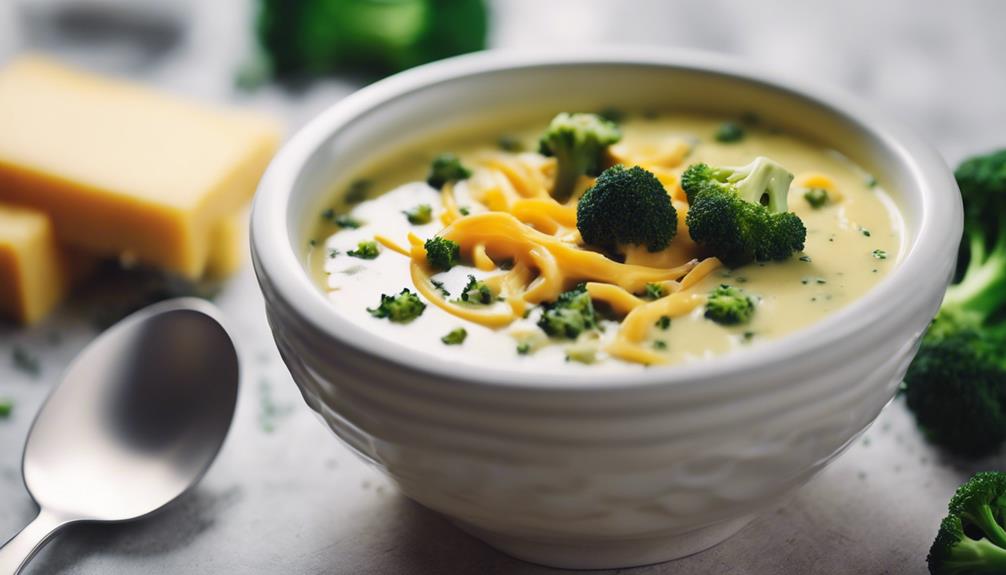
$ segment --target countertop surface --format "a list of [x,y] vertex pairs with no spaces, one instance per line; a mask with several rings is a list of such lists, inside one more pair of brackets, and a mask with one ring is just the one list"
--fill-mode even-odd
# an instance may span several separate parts
[[[243,363],[243,388],[232,432],[217,462],[197,489],[154,517],[133,524],[73,526],[42,552],[26,572],[33,574],[323,573],[346,574],[539,574],[553,571],[513,560],[455,529],[443,518],[403,498],[389,482],[342,447],[302,401],[273,346],[255,279],[248,266],[215,297],[238,337]],[[658,1],[500,0],[494,4],[493,47],[529,49],[627,43],[706,49],[745,58],[765,68],[856,94],[927,137],[952,164],[968,154],[1006,145],[1006,34],[1006,4],[995,0],[949,1],[863,0],[746,2],[742,0],[702,2]],[[845,454],[783,504],[764,514],[727,542],[695,556],[660,565],[611,572],[636,575],[672,573],[763,574],[877,574],[925,573],[924,559],[952,491],[976,468],[1004,469],[1003,457],[967,465],[946,459],[923,443],[902,403],[896,400]],[[248,50],[249,6],[246,2],[177,0],[174,7],[187,28],[134,38],[72,34],[38,12],[60,0],[0,3],[0,60],[24,50],[43,51],[85,67],[115,73],[205,101],[247,105],[280,116],[293,129],[359,86],[354,81],[331,79],[294,91],[270,87],[250,95],[235,89],[234,74]],[[20,480],[20,452],[33,415],[67,363],[96,333],[94,317],[127,286],[114,278],[89,287],[47,322],[28,331],[0,325],[0,393],[17,401],[12,418],[0,421],[0,541],[28,522],[36,511]],[[14,366],[15,348],[41,360],[37,374]]]

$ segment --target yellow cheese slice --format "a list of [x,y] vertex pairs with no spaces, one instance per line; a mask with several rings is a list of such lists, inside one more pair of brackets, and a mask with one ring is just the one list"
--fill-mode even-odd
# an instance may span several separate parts
[[208,267],[215,226],[245,205],[280,141],[279,128],[270,120],[243,113],[219,111],[190,103],[130,84],[70,70],[38,57],[25,56],[12,61],[0,73],[0,200],[34,207],[50,215],[60,243],[102,256],[121,257],[193,278],[201,277]]

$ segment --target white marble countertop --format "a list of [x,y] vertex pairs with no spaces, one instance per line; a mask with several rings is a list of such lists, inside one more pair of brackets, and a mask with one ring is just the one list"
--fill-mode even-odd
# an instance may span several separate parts
[[[72,527],[37,557],[28,574],[324,573],[349,574],[538,574],[552,571],[510,559],[457,530],[440,517],[406,500],[385,480],[336,441],[300,399],[272,344],[250,268],[228,283],[216,301],[236,329],[243,359],[243,388],[234,427],[217,463],[195,491],[153,518],[125,525]],[[1006,34],[1006,3],[995,1],[834,0],[829,2],[720,0],[711,1],[498,0],[494,5],[493,46],[531,48],[609,43],[655,44],[713,50],[746,58],[760,65],[857,94],[931,140],[952,164],[967,154],[1006,144]],[[697,573],[738,574],[832,573],[885,574],[925,572],[924,558],[953,489],[976,467],[1004,469],[1003,458],[965,466],[947,461],[922,442],[901,401],[894,402],[859,442],[795,496],[724,543],[704,553],[668,564],[617,571],[624,574]],[[206,101],[242,103],[280,115],[294,128],[357,86],[350,81],[328,80],[296,93],[271,88],[249,96],[233,89],[233,73],[247,47],[248,2],[175,0],[191,10],[190,29],[173,44],[139,49],[113,41],[73,40],[23,20],[18,8],[32,0],[0,3],[0,59],[26,49],[43,50],[88,67],[112,71]],[[0,394],[17,400],[13,417],[0,423],[0,539],[20,528],[35,512],[19,478],[20,451],[32,416],[65,365],[94,335],[92,316],[113,288],[104,284],[90,288],[43,325],[27,331],[0,325]],[[14,368],[10,355],[17,346],[40,358],[41,372],[34,376]]]

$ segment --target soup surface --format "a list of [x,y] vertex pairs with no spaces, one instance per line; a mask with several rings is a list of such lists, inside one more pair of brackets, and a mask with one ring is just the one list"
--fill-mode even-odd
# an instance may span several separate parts
[[[366,331],[441,360],[516,370],[639,370],[651,365],[698,361],[785,336],[824,318],[867,292],[897,264],[902,248],[902,222],[895,204],[873,178],[837,152],[752,121],[724,124],[724,119],[692,115],[631,115],[620,120],[621,140],[607,149],[606,164],[638,165],[655,174],[671,197],[680,223],[670,246],[656,253],[630,244],[608,251],[585,245],[576,227],[576,200],[595,180],[583,175],[567,204],[549,197],[557,160],[538,154],[538,139],[549,119],[507,129],[441,140],[379,160],[333,190],[332,201],[313,222],[306,262],[337,313]],[[805,248],[786,259],[727,267],[691,240],[684,224],[689,205],[678,181],[688,165],[743,166],[761,155],[772,159],[795,176],[788,193],[788,207],[806,226]],[[542,315],[557,295],[560,290],[587,290],[596,310],[597,324],[577,334],[548,334],[539,326]],[[721,324],[706,317],[707,295],[721,285],[739,287],[756,305],[748,322]],[[406,288],[426,304],[419,317],[401,323],[378,315],[382,296],[400,294]],[[442,152],[455,153],[471,175],[437,189],[426,183],[432,159]],[[459,263],[446,271],[433,268],[425,258],[424,242],[439,235],[453,237],[461,246]],[[569,262],[585,253],[606,260],[578,267]],[[807,196],[808,190],[826,190],[827,200],[815,207]],[[470,284],[472,277],[488,290],[484,304]],[[376,252],[360,243],[376,241]],[[431,207],[428,222],[423,206]]]

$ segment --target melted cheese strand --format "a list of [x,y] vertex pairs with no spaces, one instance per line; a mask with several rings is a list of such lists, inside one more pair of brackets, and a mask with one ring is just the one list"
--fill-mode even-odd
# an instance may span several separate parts
[[584,250],[554,237],[537,231],[522,223],[510,214],[498,212],[492,212],[462,218],[443,230],[440,236],[458,242],[463,253],[470,253],[476,244],[484,244],[490,253],[496,253],[515,260],[542,258],[540,252],[537,257],[531,254],[537,247],[547,251],[556,262],[563,275],[563,284],[570,285],[579,281],[597,281],[615,284],[631,292],[641,292],[647,283],[680,279],[697,264],[696,260],[687,261],[666,269],[620,263],[612,260],[600,253]]
[[407,257],[411,257],[411,252],[385,236],[379,234],[374,236],[375,240],[389,249]]

